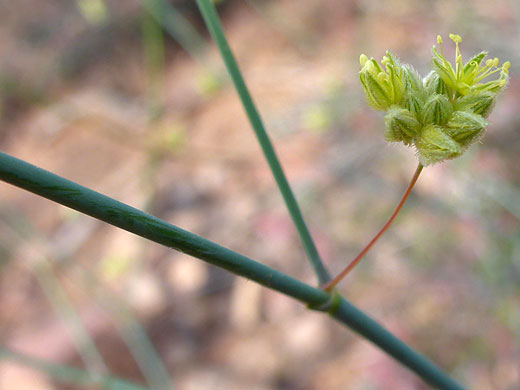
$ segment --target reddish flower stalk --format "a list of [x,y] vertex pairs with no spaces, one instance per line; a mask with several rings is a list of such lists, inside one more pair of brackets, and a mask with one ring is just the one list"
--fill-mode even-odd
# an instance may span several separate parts
[[419,163],[410,183],[408,187],[395,210],[389,219],[374,237],[347,267],[342,272],[329,282],[322,287],[325,291],[329,292],[352,270],[361,260],[377,241],[390,226],[404,205],[417,181],[420,174],[424,166]]

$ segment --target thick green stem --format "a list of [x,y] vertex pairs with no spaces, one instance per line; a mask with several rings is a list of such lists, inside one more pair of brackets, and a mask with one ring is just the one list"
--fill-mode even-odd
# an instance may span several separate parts
[[306,252],[318,278],[320,285],[323,285],[330,280],[330,276],[321,259],[304,220],[293,193],[288,182],[269,137],[266,131],[261,118],[250,94],[231,50],[225,36],[217,13],[215,7],[210,0],[197,0],[198,7],[203,16],[207,26],[219,49],[250,122],[254,130],[281,193],[303,244]]
[[427,359],[415,351],[341,296],[331,295],[320,289],[313,287],[287,275],[224,247],[168,223],[139,210],[18,159],[0,152],[0,179],[7,182],[59,203],[155,242],[176,249],[264,285],[307,304],[312,309],[327,312],[333,317],[376,345],[435,387],[445,390],[463,390],[460,385]]

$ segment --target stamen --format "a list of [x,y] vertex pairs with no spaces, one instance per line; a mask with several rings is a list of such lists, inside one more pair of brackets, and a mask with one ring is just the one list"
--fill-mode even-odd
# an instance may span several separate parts
[[438,35],[437,37],[437,41],[439,45],[440,51],[443,58],[444,60],[444,55],[442,43],[443,43],[443,39],[442,39],[441,35]]
[[489,76],[502,70],[500,68],[492,71],[489,69],[474,80],[476,82],[480,81]]
[[365,64],[366,64],[369,59],[368,58],[365,54],[361,54],[360,57],[360,64],[362,68]]
[[461,42],[462,40],[461,36],[459,35],[453,34],[449,34],[450,39],[457,44]]
[[459,44],[462,40],[462,38],[458,35],[454,34],[450,34],[449,36],[452,41],[455,42],[456,46],[456,55],[455,59],[456,65],[456,69],[455,71],[457,80],[458,79],[460,79],[462,75],[463,63],[462,56],[459,48]]

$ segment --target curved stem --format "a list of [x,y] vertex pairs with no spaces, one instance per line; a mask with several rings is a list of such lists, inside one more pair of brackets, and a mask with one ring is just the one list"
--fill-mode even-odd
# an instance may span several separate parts
[[408,187],[395,210],[389,219],[385,224],[374,237],[366,246],[346,268],[338,275],[331,281],[323,286],[323,289],[330,292],[362,259],[371,248],[389,227],[392,223],[402,208],[410,194],[423,168],[423,165],[419,163],[410,183]]

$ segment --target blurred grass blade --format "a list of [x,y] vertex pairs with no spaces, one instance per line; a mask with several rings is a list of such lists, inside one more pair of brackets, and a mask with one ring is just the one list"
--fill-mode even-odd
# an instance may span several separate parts
[[520,191],[509,183],[498,178],[493,179],[489,178],[477,181],[472,180],[468,183],[476,188],[486,196],[492,199],[513,215],[520,221]]
[[168,247],[173,248],[239,275],[305,303],[313,310],[328,312],[331,316],[380,348],[433,386],[445,390],[463,390],[464,388],[430,361],[400,340],[370,317],[358,309],[337,293],[333,296],[320,289],[304,283],[290,276],[215,243],[168,223],[142,211],[132,207],[4,153],[0,152],[0,179],[88,215]]
[[188,54],[194,59],[201,63],[204,63],[203,53],[205,49],[206,45],[205,41],[201,34],[197,31],[191,22],[179,11],[171,4],[164,0],[141,0],[141,4]]
[[[165,366],[142,325],[129,310],[124,310],[119,307],[119,312],[116,316],[118,324],[118,328],[121,333],[123,338],[148,382],[154,390],[173,390],[174,387],[169,374]],[[114,315],[115,309],[112,313]]]
[[74,388],[98,389],[100,388],[108,390],[149,390],[149,389],[113,376],[93,376],[83,370],[73,367],[49,362],[39,359],[31,357],[25,355],[0,346],[0,359],[7,360],[36,370],[45,373],[56,381],[76,386]]
[[[155,390],[173,390],[174,387],[169,374],[143,327],[130,308],[107,292],[102,282],[96,278],[88,268],[82,267],[81,272],[75,275],[82,275],[83,279],[77,282],[90,291],[95,288],[96,302],[106,310],[111,317],[150,386]],[[109,371],[105,365],[94,343],[90,338],[79,317],[60,282],[54,273],[51,261],[43,259],[34,267],[36,276],[46,294],[72,335],[77,348],[92,376],[99,376]],[[18,209],[14,204],[9,204],[10,222],[5,224],[14,233],[11,238],[17,240],[27,240],[34,239],[41,240],[45,238],[31,222],[22,210]],[[102,364],[102,368],[96,368],[97,360]],[[81,348],[84,343],[89,348]],[[13,227],[14,222],[19,226]],[[90,349],[95,353],[89,354]],[[94,364],[89,364],[92,360]]]
[[[104,289],[98,288],[95,294],[95,298],[98,305],[102,307],[110,316],[113,320],[116,327],[125,342],[146,379],[147,383],[155,390],[173,390],[174,386],[171,377],[160,356],[149,337],[143,326],[133,312],[131,308],[108,292]],[[102,282],[89,270],[84,268],[81,273],[84,278],[83,283],[91,286],[103,286]]]
[[161,98],[162,86],[164,85],[165,67],[165,53],[163,32],[157,21],[148,12],[143,15],[142,28],[144,53],[148,85],[148,101],[149,117],[153,119],[157,118],[161,113],[163,109]]
[[61,319],[64,326],[68,331],[77,350],[88,370],[93,375],[105,374],[109,371],[105,363],[103,358],[82,322],[78,314],[61,285],[50,264],[46,259],[39,259],[38,263],[33,267],[35,275],[41,287],[54,309]]
[[279,188],[304,246],[306,252],[321,285],[325,284],[330,280],[330,276],[323,263],[307,227],[305,223],[301,212],[277,156],[273,146],[265,129],[261,118],[249,92],[225,36],[217,13],[215,7],[210,0],[197,0],[198,7],[203,16],[207,26],[213,38],[216,42],[251,124],[253,128]]

